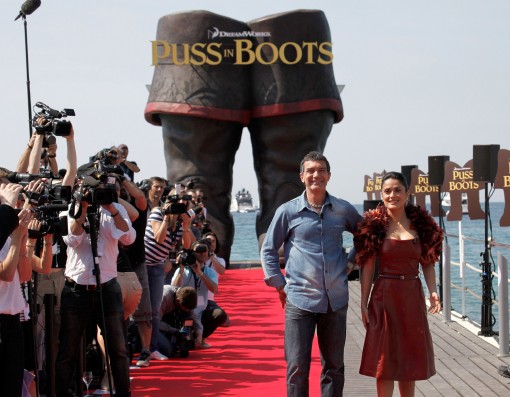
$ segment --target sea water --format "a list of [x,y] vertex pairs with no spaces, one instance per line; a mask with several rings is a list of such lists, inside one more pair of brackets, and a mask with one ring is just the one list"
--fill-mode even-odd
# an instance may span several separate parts
[[[451,252],[451,281],[453,285],[451,289],[452,309],[464,315],[470,320],[478,324],[481,324],[481,313],[482,279],[481,274],[470,269],[465,268],[465,312],[462,313],[462,281],[460,275],[459,238],[450,236],[448,240]],[[256,212],[244,213],[234,213],[233,216],[235,227],[234,241],[231,253],[231,261],[260,261],[257,238],[255,230]],[[484,252],[485,220],[470,220],[468,216],[464,215],[461,224],[462,235],[479,240],[475,242],[466,239],[464,243],[464,261],[476,268],[481,270],[481,264],[484,258],[480,255]],[[490,212],[489,235],[494,242],[510,245],[510,228],[498,226],[504,207],[504,203],[490,202]],[[497,256],[498,252],[510,260],[510,249],[502,247],[493,247],[491,251],[492,262],[492,271],[497,274]],[[459,221],[449,222],[444,218],[446,234],[459,236]],[[498,305],[492,305],[492,311],[494,318],[493,330],[498,331]],[[498,280],[495,276],[492,280],[493,299],[498,299],[497,294]],[[344,234],[344,244],[347,248],[352,247],[352,239],[350,234]],[[359,212],[362,212],[363,205],[355,205]],[[439,280],[438,265],[436,263],[436,273],[438,284]]]

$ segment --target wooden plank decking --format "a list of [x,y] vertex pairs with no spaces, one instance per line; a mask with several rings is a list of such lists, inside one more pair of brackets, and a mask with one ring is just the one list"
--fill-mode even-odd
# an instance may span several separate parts
[[[498,375],[497,368],[501,365],[510,365],[510,357],[498,357],[499,349],[482,338],[478,336],[459,323],[455,322],[445,323],[441,315],[429,315],[429,322],[434,344],[437,374],[427,381],[420,381],[416,383],[416,396],[438,397],[443,396],[481,397],[510,396],[510,379]],[[375,385],[375,380],[358,374],[361,354],[365,333],[360,316],[360,285],[358,281],[350,281],[350,304],[347,322],[347,335],[345,355],[346,371],[346,382],[344,392],[344,397],[359,396],[367,397],[376,396]],[[393,396],[399,396],[397,383]]]

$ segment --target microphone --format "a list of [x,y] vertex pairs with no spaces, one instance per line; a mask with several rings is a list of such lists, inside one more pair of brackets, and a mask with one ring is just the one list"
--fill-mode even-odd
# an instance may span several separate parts
[[320,219],[322,220],[324,218],[324,214],[322,211],[320,214]]
[[21,9],[18,16],[15,19],[15,21],[21,17],[26,17],[26,16],[31,14],[41,5],[41,1],[39,0],[27,0],[21,5]]

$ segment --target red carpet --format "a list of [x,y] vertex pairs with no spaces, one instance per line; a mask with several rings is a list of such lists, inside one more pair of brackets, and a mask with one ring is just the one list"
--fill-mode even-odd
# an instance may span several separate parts
[[[240,396],[245,397],[264,396],[286,396],[285,377],[286,366],[283,349],[284,315],[274,289],[267,287],[263,281],[263,273],[261,269],[227,270],[220,280],[219,291],[216,297],[217,302],[227,311],[231,320],[231,326],[227,328],[220,327],[207,341],[212,347],[207,350],[191,351],[189,358],[178,358],[165,361],[152,361],[150,367],[131,370],[133,397],[153,397]],[[316,342],[315,342],[310,380],[310,396],[319,396],[320,361]]]

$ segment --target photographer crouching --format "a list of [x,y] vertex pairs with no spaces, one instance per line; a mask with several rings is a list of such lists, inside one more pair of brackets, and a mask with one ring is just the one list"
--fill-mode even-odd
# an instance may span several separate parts
[[219,306],[215,307],[208,307],[208,292],[218,293],[218,277],[216,272],[204,264],[209,257],[209,245],[205,242],[201,240],[193,242],[190,250],[181,251],[176,259],[179,266],[179,270],[175,272],[171,282],[171,286],[182,287],[188,286],[195,288],[197,292],[197,306],[192,312],[192,318],[194,322],[196,338],[195,341],[195,347],[199,349],[210,348],[209,344],[204,341],[209,336],[221,325],[227,320],[227,315]]
[[[63,238],[67,246],[67,260],[65,274],[66,279],[61,298],[61,310],[62,322],[59,347],[56,363],[56,384],[58,397],[73,397],[70,387],[74,368],[81,345],[81,338],[88,323],[93,320],[106,336],[108,350],[113,378],[116,390],[116,396],[130,396],[129,361],[125,342],[122,297],[121,290],[116,278],[117,268],[118,242],[128,245],[134,241],[135,233],[126,211],[123,206],[115,202],[112,196],[108,177],[92,169],[88,172],[82,172],[79,189],[69,210],[68,223],[69,234]],[[104,308],[104,324],[99,316]]]

